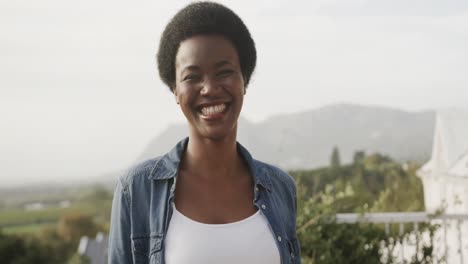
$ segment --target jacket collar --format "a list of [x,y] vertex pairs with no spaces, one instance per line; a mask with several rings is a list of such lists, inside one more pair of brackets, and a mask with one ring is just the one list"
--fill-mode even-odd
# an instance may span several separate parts
[[[177,145],[169,152],[157,160],[149,175],[149,179],[156,180],[161,180],[176,177],[181,159],[184,152],[187,146],[189,139],[187,136],[186,138],[177,143]],[[250,171],[254,179],[255,185],[260,185],[266,189],[271,190],[272,184],[268,174],[261,167],[256,164],[257,163],[252,157],[248,151],[237,141],[237,149],[247,163]]]

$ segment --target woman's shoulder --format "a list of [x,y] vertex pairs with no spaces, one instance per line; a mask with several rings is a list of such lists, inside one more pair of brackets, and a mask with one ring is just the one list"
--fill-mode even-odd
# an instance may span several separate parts
[[156,158],[149,159],[135,164],[131,166],[119,177],[119,181],[121,185],[125,188],[127,188],[132,185],[137,184],[149,180],[149,178],[156,165],[161,158],[162,157],[154,157]]
[[256,160],[254,158],[254,163],[256,167],[258,173],[262,173],[271,181],[272,185],[277,185],[279,184],[288,186],[289,190],[295,195],[296,191],[296,186],[294,178],[292,176],[282,169],[276,166],[262,161]]

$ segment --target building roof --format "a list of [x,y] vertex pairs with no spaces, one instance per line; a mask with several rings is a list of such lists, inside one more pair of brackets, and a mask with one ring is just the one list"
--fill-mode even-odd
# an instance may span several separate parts
[[103,264],[107,263],[108,239],[108,237],[99,232],[94,240],[89,238],[85,236],[81,238],[78,248],[78,253],[81,255],[86,255],[90,260],[90,264]]
[[456,175],[463,175],[467,176],[468,174],[468,152],[464,154],[455,165],[451,168],[450,173]]
[[468,176],[468,111],[459,109],[451,109],[449,110],[438,111],[436,121],[432,153],[431,159],[421,168],[420,172],[425,175],[440,175],[440,173],[447,173],[459,176]]

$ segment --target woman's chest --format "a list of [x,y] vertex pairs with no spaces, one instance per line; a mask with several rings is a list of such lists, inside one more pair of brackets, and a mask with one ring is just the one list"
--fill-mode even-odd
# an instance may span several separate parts
[[[174,211],[171,205],[175,200],[177,195],[173,184],[169,180],[165,188],[158,186],[152,189],[157,191],[149,195],[145,195],[145,199],[138,201],[134,200],[135,204],[138,204],[138,210],[136,205],[132,211],[132,246],[135,263],[164,263],[164,257],[166,252],[165,243],[168,234],[168,230]],[[289,214],[291,205],[280,195],[274,191],[270,191],[253,187],[254,191],[250,190],[255,195],[243,202],[255,210],[260,210],[264,217],[265,223],[275,244],[281,259],[281,263],[296,263],[299,250],[295,234],[294,216]],[[216,204],[216,212],[219,208],[223,208],[222,204],[227,204],[226,200],[213,196],[211,205]],[[220,223],[227,223],[235,221],[228,221],[224,218],[214,218],[204,222],[213,221]],[[199,243],[199,238],[193,237],[185,239],[188,243],[195,244]],[[207,238],[215,244],[217,240],[213,238]],[[210,207],[206,202],[203,206]],[[191,197],[196,201],[197,197]],[[252,212],[245,215],[252,215]],[[256,250],[256,248],[251,248],[251,250]],[[219,215],[214,214],[215,217]]]
[[252,263],[256,263],[280,264],[280,259],[279,250],[265,218],[260,211],[258,211],[244,219],[226,224],[207,224],[196,222],[180,213],[175,207],[174,209],[164,243],[164,253],[165,263],[170,264],[201,263],[205,264],[216,263],[243,263],[247,264]]
[[183,178],[177,181],[177,187],[175,188],[174,199],[175,207],[184,215],[196,221],[208,224],[224,224],[238,221],[244,219],[253,214],[258,210],[252,202],[254,198],[254,191],[253,182],[232,182],[228,183],[206,182],[183,180]]

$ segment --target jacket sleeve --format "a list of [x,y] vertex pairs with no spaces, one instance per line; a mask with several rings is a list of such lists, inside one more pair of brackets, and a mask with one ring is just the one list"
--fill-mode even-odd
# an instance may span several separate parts
[[115,189],[113,199],[111,216],[110,231],[109,236],[108,259],[108,264],[129,264],[133,263],[131,240],[131,229],[130,208],[130,204],[128,194],[128,189],[122,186],[121,180],[119,180]]

